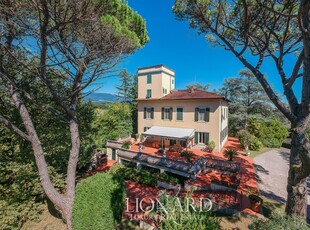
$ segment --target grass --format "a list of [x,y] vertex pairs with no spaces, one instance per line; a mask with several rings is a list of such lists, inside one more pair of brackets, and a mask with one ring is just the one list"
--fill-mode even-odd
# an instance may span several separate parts
[[41,214],[38,222],[29,220],[25,222],[21,228],[21,230],[43,230],[41,229],[50,230],[56,230],[54,229],[61,230],[65,230],[67,229],[65,224],[62,219],[58,217],[55,213],[51,213],[47,206],[48,205],[45,205],[44,210]]
[[252,219],[248,217],[242,216],[222,216],[224,217],[219,217],[220,219],[220,225],[221,229],[226,230],[230,229],[234,229],[243,230],[248,229],[248,226],[252,223]]
[[285,204],[263,197],[262,196],[263,200],[263,212],[264,216],[268,218],[274,212],[284,212],[285,210]]
[[249,156],[253,158],[258,156],[264,153],[273,149],[273,148],[264,147],[259,151],[250,151],[250,155]]

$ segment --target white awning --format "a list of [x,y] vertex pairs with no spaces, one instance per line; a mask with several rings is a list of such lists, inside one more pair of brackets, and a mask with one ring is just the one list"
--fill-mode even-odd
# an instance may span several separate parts
[[181,139],[185,140],[194,137],[195,129],[179,128],[167,127],[153,126],[145,132],[142,133],[142,135],[149,136],[165,137],[175,139]]

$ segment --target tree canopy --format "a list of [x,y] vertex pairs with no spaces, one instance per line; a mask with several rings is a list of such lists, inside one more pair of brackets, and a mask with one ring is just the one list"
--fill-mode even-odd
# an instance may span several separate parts
[[[69,229],[71,229],[71,213],[75,192],[75,179],[76,169],[81,149],[79,103],[83,90],[95,81],[110,74],[119,61],[136,50],[143,47],[149,39],[146,30],[145,22],[141,16],[128,6],[127,2],[120,0],[104,0],[40,1],[18,0],[8,1],[0,1],[0,21],[1,25],[0,42],[0,77],[1,93],[5,95],[6,104],[9,111],[15,110],[19,113],[16,119],[20,119],[21,123],[3,113],[0,114],[0,121],[10,130],[31,144],[42,187],[47,196],[61,211]],[[20,86],[21,82],[27,80],[28,75],[35,76],[34,80],[42,83],[40,91],[45,93],[47,98],[51,99],[53,103],[47,106],[41,104],[41,109],[46,111],[45,116],[54,116],[65,122],[70,138],[70,148],[66,171],[65,190],[61,192],[57,191],[51,180],[46,159],[43,140],[37,131],[37,125],[30,110],[30,104],[36,104],[38,100],[37,92],[32,92]],[[60,84],[54,79],[61,79]],[[59,74],[55,75],[55,69]]]
[[[282,1],[268,0],[238,0],[234,1],[224,0],[217,1],[213,0],[175,0],[173,11],[178,19],[189,21],[190,26],[206,36],[207,41],[229,51],[247,68],[253,73],[272,102],[291,123],[292,140],[287,192],[286,213],[307,216],[307,188],[306,179],[310,174],[310,144],[306,134],[306,129],[310,119],[310,44],[310,0],[286,0]],[[279,79],[282,84],[284,94],[289,106],[284,103],[275,91],[262,70],[263,63],[266,59],[271,60],[277,70]],[[299,102],[292,87],[297,79],[302,77],[302,84],[301,97]],[[287,57],[295,58],[295,62],[287,62]]]

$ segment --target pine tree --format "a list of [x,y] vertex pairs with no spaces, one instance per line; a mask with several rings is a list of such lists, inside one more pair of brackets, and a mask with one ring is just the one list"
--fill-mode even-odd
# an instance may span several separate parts
[[121,71],[119,75],[119,79],[120,79],[121,83],[120,85],[116,85],[117,92],[116,94],[118,98],[118,101],[122,101],[127,102],[130,100],[130,92],[132,85],[132,78],[131,76],[126,69],[125,69]]

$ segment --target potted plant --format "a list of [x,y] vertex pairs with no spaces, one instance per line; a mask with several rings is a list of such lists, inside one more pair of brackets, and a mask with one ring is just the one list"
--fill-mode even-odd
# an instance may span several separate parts
[[130,149],[131,143],[132,145],[131,141],[126,141],[122,143],[122,148],[126,149]]
[[209,141],[207,147],[208,145],[209,152],[212,153],[215,148],[216,145],[214,141],[212,140],[213,141]]
[[183,151],[183,153],[182,151],[180,155],[185,158],[188,162],[191,162],[192,161],[193,153],[194,152],[188,151]]
[[225,149],[224,155],[227,159],[228,158],[229,161],[233,161],[238,154],[237,150],[233,149],[227,149],[226,151]]
[[135,141],[141,142],[139,141],[142,141],[138,138],[140,138],[140,134],[138,133],[136,134],[135,135]]
[[252,194],[248,196],[250,201],[251,209],[255,212],[260,213],[261,208],[263,203],[263,199],[259,197],[259,196],[255,194]]
[[245,155],[249,155],[249,146],[252,144],[255,137],[256,136],[251,135],[247,130],[240,130],[237,134],[237,136],[239,139],[241,145],[244,149],[245,151]]

